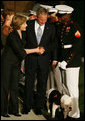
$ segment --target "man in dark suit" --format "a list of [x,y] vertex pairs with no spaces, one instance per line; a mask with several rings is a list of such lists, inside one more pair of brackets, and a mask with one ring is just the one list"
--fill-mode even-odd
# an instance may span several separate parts
[[[34,112],[37,114],[41,114],[42,113],[41,110],[44,106],[45,100],[46,88],[47,84],[48,72],[49,68],[50,54],[52,50],[53,47],[54,49],[55,41],[55,27],[47,22],[48,12],[45,8],[40,7],[37,12],[37,20],[35,20],[27,21],[27,45],[26,43],[27,48],[41,47],[42,47],[46,50],[45,51],[42,55],[38,54],[32,54],[27,56],[25,62],[25,93],[23,113],[27,114],[30,110],[30,109],[34,108]],[[36,91],[37,93],[36,98],[34,99],[33,98],[34,83],[35,75],[37,72],[37,82]],[[35,104],[37,104],[33,106],[33,104],[34,100],[35,100]],[[38,32],[39,26],[40,27],[39,34]],[[42,36],[41,34],[42,32]]]

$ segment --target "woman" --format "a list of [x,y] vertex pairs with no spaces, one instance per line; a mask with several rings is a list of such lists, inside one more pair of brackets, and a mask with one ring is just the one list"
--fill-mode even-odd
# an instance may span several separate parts
[[3,50],[6,43],[6,39],[9,34],[13,29],[11,26],[12,19],[15,14],[15,12],[10,10],[11,11],[6,12],[8,11],[4,11],[3,15],[5,16],[3,17],[4,19],[3,23],[1,27],[1,37],[2,47],[3,45],[1,52],[1,54]]
[[[19,114],[18,105],[18,86],[19,76],[20,68],[21,64],[20,66],[22,60],[25,59],[26,55],[31,53],[42,54],[44,51],[44,49],[39,49],[39,47],[32,49],[24,49],[25,41],[25,32],[24,32],[26,29],[26,17],[24,17],[20,15],[15,15],[13,18],[12,22],[13,30],[8,36],[6,42],[5,48],[2,54],[1,63],[1,115],[5,117],[9,117],[8,113],[12,114],[16,116],[22,116]],[[12,106],[10,108],[9,104]],[[11,105],[10,103],[11,102]]]

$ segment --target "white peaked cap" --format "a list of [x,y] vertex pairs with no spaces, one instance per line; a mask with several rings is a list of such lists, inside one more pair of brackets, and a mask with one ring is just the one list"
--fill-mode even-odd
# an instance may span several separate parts
[[30,14],[36,15],[36,12],[32,10],[28,10],[30,11]]
[[55,8],[51,8],[50,7],[49,12],[52,12],[57,13],[59,11]]
[[40,6],[46,9],[49,9],[54,7],[52,6],[51,6],[40,4]]
[[58,11],[58,13],[63,14],[67,13],[68,14],[72,13],[74,9],[72,7],[65,5],[56,5],[55,7]]

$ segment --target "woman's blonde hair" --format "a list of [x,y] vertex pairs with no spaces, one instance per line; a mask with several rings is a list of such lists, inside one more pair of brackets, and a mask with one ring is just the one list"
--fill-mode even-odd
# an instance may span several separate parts
[[27,18],[25,16],[16,14],[15,16],[14,14],[14,18],[13,16],[11,27],[12,25],[13,29],[19,30],[21,25],[25,22],[26,22]]

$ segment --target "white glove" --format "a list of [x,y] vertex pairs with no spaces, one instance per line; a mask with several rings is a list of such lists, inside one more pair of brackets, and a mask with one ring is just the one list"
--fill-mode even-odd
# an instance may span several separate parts
[[60,62],[58,62],[58,66],[65,70],[66,70],[66,65],[68,64],[64,61]]

